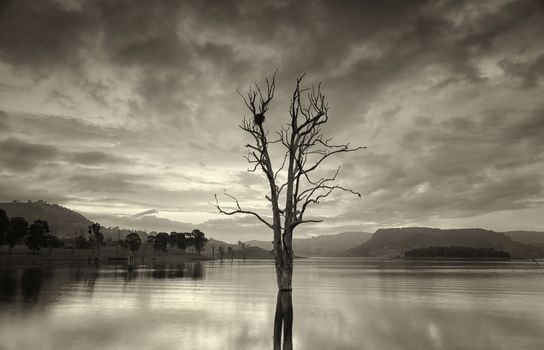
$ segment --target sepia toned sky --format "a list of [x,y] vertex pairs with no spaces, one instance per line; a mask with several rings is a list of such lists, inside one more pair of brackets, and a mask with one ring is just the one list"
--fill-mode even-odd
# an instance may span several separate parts
[[330,121],[325,131],[329,137],[368,149],[331,160],[323,169],[323,175],[341,166],[340,183],[362,193],[362,199],[340,193],[323,202],[310,213],[315,218],[326,218],[324,223],[299,229],[299,236],[395,226],[480,227],[497,230],[544,230],[544,4],[540,1],[221,1],[2,0],[0,4],[0,201],[42,199],[69,207],[102,224],[149,230],[189,230],[196,227],[211,235],[224,240],[272,239],[268,230],[252,217],[224,217],[208,204],[216,193],[227,208],[232,203],[223,191],[237,196],[244,207],[268,214],[265,177],[247,172],[244,145],[248,140],[238,126],[245,112],[236,90],[243,90],[278,69],[277,94],[265,123],[272,131],[287,120],[288,102],[296,78],[306,72],[306,84],[322,82],[330,107]]

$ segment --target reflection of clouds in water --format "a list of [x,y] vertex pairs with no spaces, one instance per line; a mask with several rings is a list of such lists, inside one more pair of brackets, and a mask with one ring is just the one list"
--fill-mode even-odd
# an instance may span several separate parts
[[[495,266],[487,269],[468,270],[467,266],[449,270],[432,268],[417,270],[407,265],[404,271],[396,267],[388,272],[387,266],[367,271],[352,269],[338,270],[324,266],[318,273],[309,274],[303,279],[306,284],[315,287],[303,292],[295,286],[294,301],[296,315],[294,337],[296,348],[330,348],[355,349],[364,346],[370,349],[386,349],[479,348],[485,349],[518,347],[521,341],[528,350],[538,346],[538,329],[544,325],[544,308],[536,309],[539,290],[544,282],[528,277],[525,271],[509,271],[510,266],[504,266],[502,271]],[[301,277],[302,272],[299,268],[295,276]],[[536,270],[530,269],[528,273],[532,276]],[[526,334],[522,339],[517,338],[519,334]],[[300,318],[311,322],[299,322]],[[298,343],[301,338],[305,344]]]
[[[78,276],[80,280],[71,282],[70,286],[59,292],[61,303],[49,306],[47,314],[30,317],[28,325],[32,331],[32,338],[23,329],[8,329],[13,327],[2,327],[0,334],[7,344],[16,344],[23,348],[37,346],[37,342],[47,341],[38,348],[47,349],[61,349],[66,348],[89,349],[98,347],[106,349],[117,349],[121,346],[133,349],[178,349],[181,344],[191,344],[189,348],[220,348],[228,344],[260,344],[264,347],[270,347],[272,307],[269,297],[251,301],[244,293],[236,293],[232,283],[214,285],[193,277],[203,276],[204,264],[185,264],[183,277],[175,278],[181,274],[182,267],[160,267],[167,279],[155,279],[152,268],[140,271],[138,277],[127,284],[117,278],[115,270],[80,271],[66,276]],[[9,320],[0,316],[0,325]],[[263,322],[270,323],[270,327],[262,327]],[[229,266],[227,273],[235,274]],[[94,283],[89,283],[89,279],[94,279]],[[224,275],[225,271],[215,272]]]
[[[378,349],[477,348],[486,349],[505,348],[530,349],[539,348],[541,330],[544,326],[544,309],[539,303],[544,281],[533,269],[510,269],[514,264],[469,270],[461,265],[453,269],[385,263],[365,263],[342,260],[317,261],[305,259],[296,265],[292,304],[294,309],[293,340],[295,349]],[[221,264],[201,263],[204,278],[194,280],[187,265],[159,266],[167,278],[153,278],[154,269],[148,268],[136,270],[138,276],[127,283],[122,268],[83,268],[76,270],[58,269],[43,279],[37,304],[42,310],[18,308],[23,299],[0,303],[0,337],[6,350],[26,348],[53,349],[199,349],[271,349],[277,300],[273,261],[248,261],[244,264]],[[15,271],[19,296],[23,271]],[[6,271],[0,271],[0,277],[5,276]]]

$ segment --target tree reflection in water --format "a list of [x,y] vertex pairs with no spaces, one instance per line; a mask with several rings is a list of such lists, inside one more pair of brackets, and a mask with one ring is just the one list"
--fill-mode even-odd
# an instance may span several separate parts
[[202,264],[201,264],[199,260],[198,262],[194,263],[192,267],[192,278],[196,280],[197,279],[202,279],[204,276],[204,269]]
[[24,270],[21,279],[21,290],[24,302],[27,303],[37,303],[42,287],[44,279],[44,274],[41,268],[28,268]]
[[10,301],[14,299],[16,295],[17,291],[17,287],[16,272],[8,269],[8,270],[3,271],[2,276],[0,279],[0,300]]
[[171,265],[163,263],[159,264],[156,264],[149,268],[143,266],[140,268],[129,269],[125,268],[123,274],[125,277],[127,283],[135,280],[140,277],[147,278],[151,277],[153,279],[166,279],[189,278],[197,280],[204,278],[205,274],[204,265],[198,261],[189,263],[183,262],[176,265]]
[[283,349],[288,350],[293,349],[292,338],[293,313],[292,298],[292,291],[278,291],[276,309],[274,323],[274,350],[281,350],[282,327],[283,325]]

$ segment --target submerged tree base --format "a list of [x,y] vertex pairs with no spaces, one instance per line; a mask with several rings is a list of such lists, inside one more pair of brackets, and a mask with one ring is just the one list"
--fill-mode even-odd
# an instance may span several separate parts
[[273,350],[279,350],[281,349],[282,332],[283,334],[283,350],[293,349],[292,334],[293,316],[292,295],[291,291],[282,291],[280,290],[277,295],[277,301],[274,322],[274,343]]

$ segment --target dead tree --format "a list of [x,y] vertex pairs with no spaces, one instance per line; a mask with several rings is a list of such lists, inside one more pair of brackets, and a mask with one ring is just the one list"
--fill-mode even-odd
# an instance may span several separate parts
[[[288,124],[277,131],[273,140],[269,140],[268,132],[264,127],[265,116],[276,91],[275,72],[271,79],[266,78],[266,90],[257,84],[245,94],[239,93],[252,117],[243,119],[239,127],[250,136],[251,142],[247,144],[248,154],[246,158],[250,165],[249,171],[254,172],[260,169],[266,177],[271,192],[265,198],[271,203],[272,213],[271,217],[264,217],[256,212],[242,208],[236,197],[226,193],[234,202],[236,206],[234,210],[226,210],[221,207],[216,194],[214,206],[222,213],[228,215],[242,214],[253,215],[273,231],[273,241],[278,289],[283,290],[292,290],[293,257],[292,240],[293,232],[297,226],[306,223],[317,223],[323,221],[304,217],[307,210],[336,191],[343,191],[362,196],[357,192],[339,185],[336,181],[340,168],[331,176],[320,177],[316,175],[326,160],[335,155],[356,151],[365,147],[350,147],[349,143],[343,144],[334,144],[332,140],[323,136],[322,127],[329,119],[328,106],[320,84],[306,89],[301,86],[304,75],[297,79],[290,103]],[[274,169],[269,147],[274,144],[281,145],[283,152],[283,160],[279,168]]]

